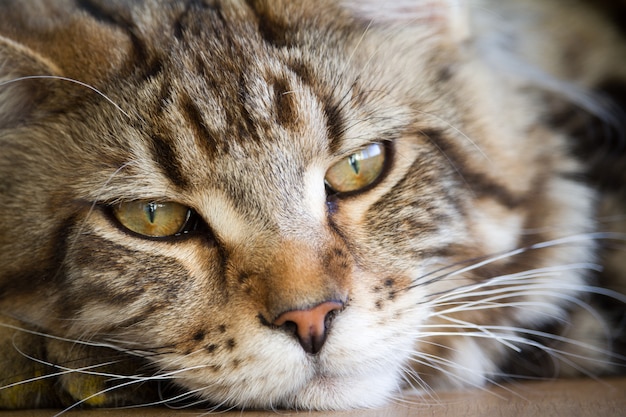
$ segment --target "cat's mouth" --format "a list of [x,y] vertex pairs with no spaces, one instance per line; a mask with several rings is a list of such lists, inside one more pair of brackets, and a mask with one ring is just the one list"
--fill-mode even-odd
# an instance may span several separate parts
[[[383,405],[388,399],[402,388],[402,376],[406,370],[409,353],[414,343],[415,332],[404,326],[390,326],[391,331],[376,330],[360,312],[349,307],[337,314],[323,345],[316,353],[307,352],[299,342],[298,337],[285,331],[263,327],[261,332],[250,334],[246,340],[240,339],[237,349],[221,358],[222,367],[217,373],[199,358],[199,362],[186,364],[190,370],[179,374],[176,381],[212,404],[242,408],[273,408],[335,410],[354,408],[370,408]],[[323,308],[335,311],[330,305]],[[175,363],[180,366],[179,357]]]

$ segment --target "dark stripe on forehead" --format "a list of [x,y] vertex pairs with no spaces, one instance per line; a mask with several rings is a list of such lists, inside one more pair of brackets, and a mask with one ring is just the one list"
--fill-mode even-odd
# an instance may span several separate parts
[[228,151],[228,141],[221,141],[218,143],[220,136],[217,132],[212,131],[209,126],[205,121],[202,112],[190,96],[186,94],[181,94],[179,103],[181,112],[189,125],[194,135],[194,141],[204,152],[208,158],[213,159]]
[[172,26],[173,36],[178,39],[182,40],[184,37],[184,32],[186,28],[188,23],[187,21],[192,10],[195,12],[197,7],[198,3],[197,1],[187,1],[184,10],[173,20]]
[[299,79],[302,83],[312,89],[315,84],[315,76],[311,68],[299,58],[290,57],[290,60],[286,64],[289,68]]
[[526,202],[526,196],[522,196],[516,195],[494,179],[489,177],[483,172],[478,172],[469,168],[465,158],[460,155],[461,153],[447,137],[444,132],[434,129],[428,129],[419,131],[417,134],[426,138],[437,147],[440,152],[445,156],[472,191],[479,197],[487,197],[495,200],[502,205],[510,209],[515,208]]
[[183,171],[180,166],[180,161],[176,152],[170,142],[157,135],[152,135],[151,138],[150,149],[154,160],[165,175],[171,180],[173,184],[182,189],[188,188],[189,182],[187,178],[183,175]]
[[138,66],[136,69],[140,77],[146,80],[148,80],[156,77],[163,73],[163,63],[160,57],[153,57],[150,59],[146,59],[144,67],[139,68]]
[[333,103],[332,98],[328,97],[322,99],[323,108],[326,116],[327,132],[329,140],[329,145],[331,153],[335,153],[339,150],[346,128],[346,124],[345,119],[342,115],[340,105]]
[[341,113],[340,105],[335,103],[331,93],[328,92],[329,88],[325,84],[325,80],[321,80],[310,65],[301,58],[297,57],[289,60],[286,64],[292,74],[294,74],[302,85],[316,94],[324,112],[326,121],[327,135],[330,139],[331,149],[333,152],[337,150],[339,141],[345,132],[345,120]]
[[239,78],[237,89],[237,95],[239,102],[237,107],[233,106],[232,110],[226,112],[230,119],[228,121],[230,125],[238,127],[239,133],[242,138],[258,140],[257,129],[258,129],[257,122],[253,114],[249,111],[248,106],[250,104],[254,101],[249,92],[247,84],[243,73]]
[[291,90],[288,83],[286,80],[277,78],[273,83],[274,97],[274,104],[277,120],[283,127],[288,128],[296,124],[299,118],[298,115],[295,92]]
[[345,134],[346,128],[346,120],[342,113],[342,109],[346,101],[338,103],[333,97],[332,93],[328,91],[330,89],[324,83],[316,78],[317,76],[309,65],[299,59],[294,59],[286,64],[295,76],[296,75],[301,83],[316,93],[325,115],[327,136],[329,141],[329,148],[331,153],[337,153]]
[[246,2],[250,8],[257,15],[258,31],[261,36],[267,43],[276,47],[284,47],[289,45],[289,38],[288,34],[289,30],[289,26],[283,17],[282,19],[279,14],[274,12],[273,8],[275,7],[272,1],[246,0]]

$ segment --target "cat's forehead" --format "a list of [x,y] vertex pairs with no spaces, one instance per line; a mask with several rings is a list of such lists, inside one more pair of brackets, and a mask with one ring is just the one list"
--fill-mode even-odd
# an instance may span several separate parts
[[[210,216],[210,212],[219,212],[236,200],[238,211],[249,216],[278,211],[293,212],[299,194],[312,191],[308,185],[314,182],[315,193],[323,194],[324,167],[332,156],[330,131],[332,123],[326,117],[328,102],[292,65],[297,61],[301,68],[307,68],[303,54],[270,45],[263,37],[253,16],[242,16],[229,9],[207,8],[189,14],[181,21],[173,38],[152,55],[147,30],[137,41],[148,58],[144,64],[148,70],[137,69],[135,78],[126,81],[117,89],[115,100],[123,103],[132,120],[117,114],[114,129],[127,150],[127,159],[120,164],[125,167],[106,179],[106,185],[98,190],[98,198],[115,199],[169,198],[187,203]],[[125,196],[116,196],[120,189],[128,190]],[[324,74],[316,74],[315,79],[324,78]],[[217,214],[211,221],[219,222]]]
[[245,166],[249,160],[264,170],[280,169],[275,165],[281,162],[289,166],[309,164],[318,156],[329,154],[328,122],[325,117],[324,104],[313,89],[303,82],[279,57],[268,54],[260,61],[249,48],[245,53],[249,56],[214,57],[218,54],[209,44],[201,50],[181,48],[167,64],[169,69],[158,77],[159,82],[147,93],[153,96],[148,126],[149,143],[160,148],[155,157],[176,153],[182,167],[192,167],[187,174],[191,177],[203,172],[214,174],[228,172],[232,175],[242,171],[239,167]]
[[[279,45],[265,33],[259,18],[250,8],[209,7],[178,17],[176,33],[165,52],[156,56],[150,65],[158,69],[129,89],[127,96],[140,115],[136,124],[142,127],[136,134],[147,136],[143,142],[160,166],[169,167],[169,174],[175,182],[195,182],[203,171],[209,175],[236,175],[243,172],[254,177],[254,171],[286,173],[290,168],[302,171],[312,164],[329,162],[319,160],[355,150],[378,137],[374,129],[369,136],[357,134],[348,135],[348,120],[368,117],[356,113],[360,111],[366,112],[363,85],[358,71],[346,64],[348,52],[323,26],[307,31],[308,38],[298,38],[298,30],[294,27],[290,46]],[[314,44],[325,43],[323,51],[315,51]],[[250,161],[250,169],[241,169]],[[362,100],[356,104],[355,96]]]
[[[114,25],[129,38],[134,59],[132,68],[122,67],[118,75],[97,85],[127,112],[108,116],[113,122],[96,125],[102,138],[117,137],[115,144],[126,152],[124,158],[117,158],[108,170],[92,171],[101,177],[89,181],[98,185],[95,199],[109,201],[156,198],[176,200],[196,206],[192,196],[221,194],[256,209],[258,204],[266,204],[267,213],[279,207],[289,210],[296,206],[294,192],[307,193],[312,186],[323,195],[324,175],[331,165],[374,142],[396,139],[411,121],[410,110],[399,99],[409,90],[398,87],[394,71],[400,72],[407,64],[398,59],[399,66],[389,67],[389,59],[408,55],[398,49],[392,33],[386,33],[385,48],[381,48],[373,29],[356,21],[317,14],[306,5],[287,2],[275,11],[265,2],[172,2],[177,9],[157,8],[148,11],[162,16],[147,15],[140,3]],[[90,115],[109,109],[111,104],[102,99],[100,108],[92,109]],[[411,71],[420,73],[418,67],[411,61]],[[118,10],[106,12],[113,20]]]

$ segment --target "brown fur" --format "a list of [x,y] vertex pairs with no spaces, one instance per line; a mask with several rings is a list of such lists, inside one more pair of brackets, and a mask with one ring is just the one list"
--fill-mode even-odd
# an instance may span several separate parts
[[[578,89],[589,92],[607,78],[626,81],[625,46],[617,32],[598,23],[586,29],[586,8],[561,16],[562,3],[504,2],[513,36],[500,38],[499,20],[477,10],[454,10],[445,0],[420,0],[399,14],[367,11],[368,1],[126,1],[64,0],[60,1],[4,1],[0,7],[0,127],[0,299],[2,356],[0,386],[49,373],[44,380],[0,390],[0,407],[105,406],[159,400],[156,385],[174,381],[177,390],[219,405],[337,409],[381,405],[406,380],[421,388],[480,385],[499,378],[503,372],[535,373],[520,363],[526,350],[543,351],[546,362],[562,363],[563,374],[617,372],[618,355],[605,346],[618,336],[593,325],[585,306],[611,325],[590,295],[598,248],[598,232],[619,231],[618,222],[598,223],[596,204],[609,194],[587,181],[589,167],[570,151],[579,137],[557,121],[556,113],[595,101],[577,96]],[[177,202],[190,208],[198,223],[189,233],[163,238],[146,238],[124,228],[111,212],[114,205],[136,200]],[[324,173],[337,162],[380,140],[389,154],[383,174],[369,187],[351,194],[334,193],[324,185]],[[326,318],[327,336],[321,352],[305,352],[289,327],[272,324],[283,312],[308,310],[329,300],[343,306]],[[577,66],[538,52],[573,51],[569,36],[587,39],[594,52],[576,57]],[[574,21],[565,31],[546,26],[540,34],[514,11],[521,5],[540,21]],[[543,78],[522,69],[514,59],[539,67],[563,82],[557,90]],[[572,334],[580,322],[599,334]],[[492,37],[512,43],[484,49]],[[606,215],[625,215],[620,201]],[[610,235],[622,247],[624,236]]]

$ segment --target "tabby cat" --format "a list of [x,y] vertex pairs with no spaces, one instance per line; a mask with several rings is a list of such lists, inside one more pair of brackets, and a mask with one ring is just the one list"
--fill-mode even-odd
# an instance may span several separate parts
[[541,377],[608,374],[622,370],[623,299],[619,283],[624,271],[626,164],[618,96],[626,82],[626,42],[609,14],[582,0],[379,0],[1,0],[0,5],[0,402],[2,408],[104,406],[178,403],[249,408],[339,409],[381,406],[407,388],[422,392],[453,387],[474,387],[521,375]]

